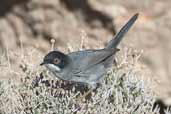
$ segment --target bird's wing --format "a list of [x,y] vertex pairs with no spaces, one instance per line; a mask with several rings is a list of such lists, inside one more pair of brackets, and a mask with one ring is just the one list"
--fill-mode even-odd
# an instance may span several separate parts
[[120,50],[118,49],[112,48],[114,49],[107,49],[93,50],[89,50],[74,52],[68,54],[68,55],[73,61],[73,70],[80,72],[84,71],[90,68],[95,65],[99,64],[116,53],[116,52]]

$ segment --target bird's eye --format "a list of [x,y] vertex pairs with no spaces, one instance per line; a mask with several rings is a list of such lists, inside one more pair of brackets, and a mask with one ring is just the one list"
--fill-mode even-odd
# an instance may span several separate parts
[[55,58],[53,62],[54,64],[58,64],[62,61],[58,58]]

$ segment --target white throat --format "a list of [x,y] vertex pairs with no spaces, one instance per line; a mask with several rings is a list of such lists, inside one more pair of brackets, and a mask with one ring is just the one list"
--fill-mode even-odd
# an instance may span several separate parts
[[55,72],[60,72],[62,70],[57,66],[56,66],[53,64],[47,64],[45,65],[50,71]]

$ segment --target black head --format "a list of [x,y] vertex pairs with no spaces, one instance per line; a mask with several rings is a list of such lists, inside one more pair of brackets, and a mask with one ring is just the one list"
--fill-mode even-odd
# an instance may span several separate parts
[[59,67],[61,69],[68,65],[69,63],[69,57],[63,53],[58,51],[53,51],[49,52],[44,58],[43,61],[40,65],[48,64],[52,64]]

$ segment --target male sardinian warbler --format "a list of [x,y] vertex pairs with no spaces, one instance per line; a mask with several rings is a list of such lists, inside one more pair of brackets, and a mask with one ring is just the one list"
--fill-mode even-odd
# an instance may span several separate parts
[[101,49],[93,49],[78,51],[73,52],[66,54],[62,53],[64,52],[56,51],[52,51],[50,52],[45,56],[41,65],[45,65],[54,75],[60,79],[67,81],[79,82],[80,83],[86,84],[92,87],[92,88],[96,88],[97,85],[102,78],[112,66],[115,60],[115,58],[114,58],[117,51],[119,51],[119,49],[117,47],[119,43],[120,43],[124,36],[128,31],[137,19],[138,17],[138,13],[137,13],[125,24],[112,40],[110,40],[105,48]]

